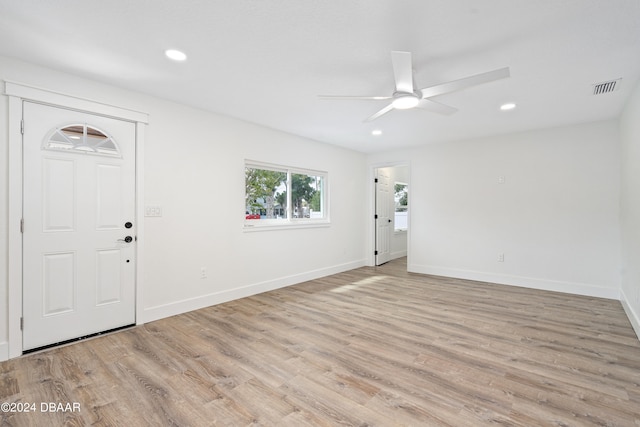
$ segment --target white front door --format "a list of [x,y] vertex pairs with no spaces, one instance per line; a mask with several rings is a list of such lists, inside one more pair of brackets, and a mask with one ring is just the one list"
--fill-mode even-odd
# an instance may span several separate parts
[[135,247],[136,243],[135,200],[135,123],[29,102],[24,102],[23,166],[23,351],[135,323]]
[[375,217],[376,221],[376,248],[375,252],[376,258],[376,265],[380,265],[388,262],[391,258],[391,238],[393,230],[393,225],[391,217],[391,194],[390,171],[386,168],[379,168],[376,174],[376,213]]

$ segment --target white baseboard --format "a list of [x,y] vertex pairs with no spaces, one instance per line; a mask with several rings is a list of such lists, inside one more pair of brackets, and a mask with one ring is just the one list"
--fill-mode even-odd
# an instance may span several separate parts
[[624,310],[635,332],[638,339],[640,340],[640,313],[635,312],[632,306],[628,303],[628,299],[622,289],[620,300]]
[[8,342],[0,342],[0,362],[5,361],[9,359],[9,351]]
[[434,266],[412,264],[408,266],[408,271],[417,273],[449,277],[485,282],[544,290],[611,299],[620,300],[620,290],[591,284],[569,282],[499,274]]
[[213,293],[201,296],[145,309],[143,315],[144,319],[141,323],[149,322],[203,308],[277,289],[335,274],[365,266],[367,260],[363,260],[355,261],[330,267],[284,277]]

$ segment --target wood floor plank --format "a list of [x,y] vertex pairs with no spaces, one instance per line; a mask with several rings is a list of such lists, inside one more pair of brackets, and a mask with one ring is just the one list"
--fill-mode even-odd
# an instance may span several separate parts
[[[0,402],[38,404],[36,413],[0,412],[0,426],[85,425],[108,426],[146,426],[150,425],[201,426],[461,426],[501,425],[510,426],[640,426],[640,343],[618,301],[409,273],[404,258],[378,267],[366,267],[211,307],[0,363]],[[42,403],[79,403],[81,411],[40,411]]]

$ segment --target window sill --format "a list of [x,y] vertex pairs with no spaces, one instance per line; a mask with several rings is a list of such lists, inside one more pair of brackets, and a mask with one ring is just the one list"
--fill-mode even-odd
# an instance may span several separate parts
[[317,220],[313,221],[288,222],[284,224],[271,223],[265,224],[266,223],[258,224],[245,223],[243,227],[243,232],[252,232],[276,230],[302,229],[311,228],[325,228],[330,226],[330,220]]

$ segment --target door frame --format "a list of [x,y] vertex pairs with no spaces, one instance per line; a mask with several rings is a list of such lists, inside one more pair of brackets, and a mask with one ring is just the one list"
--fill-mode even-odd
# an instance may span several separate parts
[[[368,233],[367,231],[367,266],[376,266],[376,260],[375,253],[376,247],[376,222],[375,218],[376,208],[376,190],[375,179],[377,169],[381,168],[403,166],[407,166],[409,173],[409,181],[408,183],[411,189],[411,161],[396,161],[392,162],[384,162],[369,164],[367,192],[369,200],[369,219],[367,222]],[[408,216],[407,245],[407,266],[410,266],[411,256],[410,245],[411,239],[411,203],[409,203]]]
[[135,124],[135,182],[135,219],[137,226],[135,290],[135,316],[137,325],[143,323],[144,235],[143,208],[144,196],[144,145],[146,125],[149,121],[148,114],[141,112],[115,106],[96,101],[15,82],[5,81],[4,93],[9,98],[8,119],[9,143],[8,156],[9,160],[8,193],[9,208],[8,217],[8,355],[0,355],[0,360],[22,356],[23,348],[21,324],[23,301],[22,293],[23,285],[22,267],[23,263],[23,252],[21,223],[23,216],[23,168],[22,135],[23,101],[30,101],[55,107],[128,121]]

